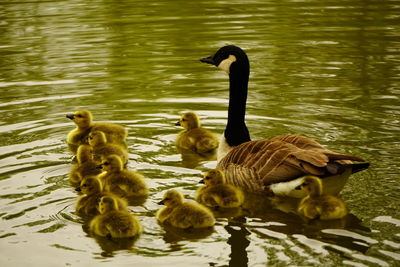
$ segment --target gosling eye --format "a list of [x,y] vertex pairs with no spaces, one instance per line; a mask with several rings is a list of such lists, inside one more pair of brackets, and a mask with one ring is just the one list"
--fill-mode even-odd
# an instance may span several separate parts
[[76,117],[80,118],[84,117],[83,116],[79,114],[74,116],[76,116]]
[[88,185],[86,183],[81,186],[86,187],[88,186]]
[[108,162],[104,162],[106,163],[101,164],[107,166],[111,164]]
[[167,201],[171,199],[169,198],[164,198],[163,201]]

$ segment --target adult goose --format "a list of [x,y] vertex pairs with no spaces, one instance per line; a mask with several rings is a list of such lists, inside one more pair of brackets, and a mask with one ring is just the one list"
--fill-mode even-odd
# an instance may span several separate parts
[[[217,168],[223,170],[226,176],[227,182],[242,188],[247,191],[266,194],[302,198],[308,194],[301,185],[305,175],[313,175],[322,179],[324,194],[337,195],[344,186],[350,174],[366,169],[370,164],[360,157],[340,154],[326,149],[317,142],[304,136],[294,135],[283,135],[268,139],[251,141],[249,133],[245,123],[245,115],[249,76],[250,70],[248,57],[242,49],[232,44],[221,48],[213,55],[199,60],[202,62],[214,65],[225,71],[229,74],[229,96],[228,119],[225,131],[220,140],[217,155],[218,161]],[[356,164],[351,161],[357,161],[362,162]]]

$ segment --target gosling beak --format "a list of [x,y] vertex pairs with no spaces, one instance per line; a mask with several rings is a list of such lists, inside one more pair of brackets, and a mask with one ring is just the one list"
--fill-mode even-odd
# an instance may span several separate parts
[[75,188],[75,191],[80,192],[82,191],[80,187],[79,186]]
[[99,164],[98,166],[97,164],[95,168],[98,169],[102,169],[103,165],[104,164]]
[[302,184],[301,184],[297,186],[296,185],[295,190],[301,190],[302,188]]
[[162,200],[157,203],[159,205],[164,205],[164,201]]
[[181,125],[180,121],[179,121],[175,123],[175,126],[181,126]]
[[74,114],[68,114],[67,113],[66,118],[73,120],[74,118]]
[[200,60],[201,62],[213,65],[217,65],[216,64],[213,57],[214,57],[213,55],[208,57],[202,58]]
[[202,179],[198,182],[201,184],[205,184],[204,179]]

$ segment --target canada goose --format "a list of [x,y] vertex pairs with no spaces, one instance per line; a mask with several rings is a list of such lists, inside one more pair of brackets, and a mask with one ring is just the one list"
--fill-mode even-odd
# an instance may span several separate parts
[[215,224],[215,219],[212,213],[205,207],[200,204],[193,202],[188,202],[184,201],[184,197],[180,191],[174,190],[168,190],[164,195],[162,201],[159,202],[160,205],[166,205],[157,211],[156,216],[157,220],[162,223],[175,227],[180,228],[197,228],[210,227]]
[[300,201],[298,208],[298,213],[303,216],[309,219],[313,219],[318,218],[322,220],[340,219],[347,215],[347,209],[344,203],[340,198],[330,195],[326,195],[322,194],[322,185],[321,181],[318,177],[312,176],[306,176],[301,186],[305,188],[308,193],[309,194]]
[[97,166],[96,162],[93,159],[92,149],[89,145],[83,144],[78,147],[76,158],[77,158],[77,162],[72,168],[70,171],[69,176],[69,180],[72,186],[77,187],[75,186],[79,186],[81,182],[83,177],[97,175],[101,173],[101,172],[102,171],[95,167]]
[[113,238],[125,238],[137,236],[142,232],[142,227],[140,223],[133,214],[126,209],[121,210],[118,200],[114,197],[110,196],[102,196],[100,200],[98,207],[100,214],[93,218],[90,223],[89,227],[91,232],[99,236],[105,236]]
[[123,168],[123,164],[121,158],[116,155],[112,155],[105,157],[101,164],[97,166],[106,172],[99,176],[104,184],[104,189],[113,193],[121,197],[128,199],[138,197],[146,197],[149,193],[148,188],[143,176],[136,172],[128,170]]
[[[94,176],[89,176],[84,178],[81,182],[80,186],[76,188],[76,191],[83,193],[85,195],[80,196],[76,204],[76,211],[79,216],[84,217],[92,217],[98,214],[98,210],[97,208],[99,201],[102,196],[112,196],[112,193],[104,191],[102,183],[98,177]],[[119,203],[119,207],[124,210],[127,206],[127,202],[124,199],[116,198]]]
[[196,195],[195,199],[200,203],[206,206],[210,207],[233,208],[238,207],[242,205],[244,200],[244,195],[241,189],[234,186],[230,184],[226,184],[224,173],[220,170],[214,169],[206,172],[203,179],[199,182],[205,184],[196,191]]
[[[340,154],[328,150],[312,139],[297,135],[287,135],[277,136],[271,139],[251,141],[245,122],[246,101],[247,97],[249,74],[249,61],[245,52],[241,48],[231,45],[220,48],[214,55],[199,60],[202,62],[214,65],[226,71],[229,75],[229,101],[227,126],[219,143],[217,168],[224,171],[228,182],[242,188],[247,191],[262,193],[269,195],[287,196],[301,198],[307,195],[305,191],[297,188],[303,181],[303,175],[314,175],[323,179],[324,193],[335,195],[339,193],[345,184],[350,174],[366,169],[370,165],[360,157]],[[351,161],[363,161],[354,165]]]
[[94,160],[100,164],[103,158],[103,157],[114,154],[119,156],[125,165],[127,163],[128,159],[128,153],[125,149],[125,148],[120,145],[111,143],[108,143],[107,140],[105,133],[101,131],[93,131],[89,133],[88,138],[89,145],[92,147]]
[[105,133],[107,137],[107,141],[111,143],[116,143],[121,145],[126,146],[127,130],[122,126],[117,124],[111,123],[93,123],[93,118],[92,113],[88,110],[78,110],[71,114],[67,114],[66,117],[70,119],[75,123],[77,127],[69,132],[67,136],[67,143],[69,148],[71,152],[75,154],[79,145],[88,143],[87,139],[88,135],[91,131],[99,130]]
[[206,153],[216,149],[218,146],[218,139],[216,135],[210,131],[206,129],[201,127],[200,121],[196,113],[192,112],[188,112],[182,115],[181,119],[174,125],[181,126],[186,130],[181,131],[177,137],[176,141],[176,145],[181,148],[187,149],[199,153]]

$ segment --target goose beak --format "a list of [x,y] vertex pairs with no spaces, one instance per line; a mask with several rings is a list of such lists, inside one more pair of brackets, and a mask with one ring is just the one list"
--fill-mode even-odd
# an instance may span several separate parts
[[204,179],[203,179],[198,182],[201,184],[205,184]]
[[213,65],[216,65],[215,60],[214,62],[213,56],[208,56],[210,57],[201,58],[200,60],[201,62]]
[[67,113],[66,118],[73,120],[74,118],[74,114],[68,114]]
[[175,123],[175,126],[181,126],[181,125],[180,121],[179,121]]

